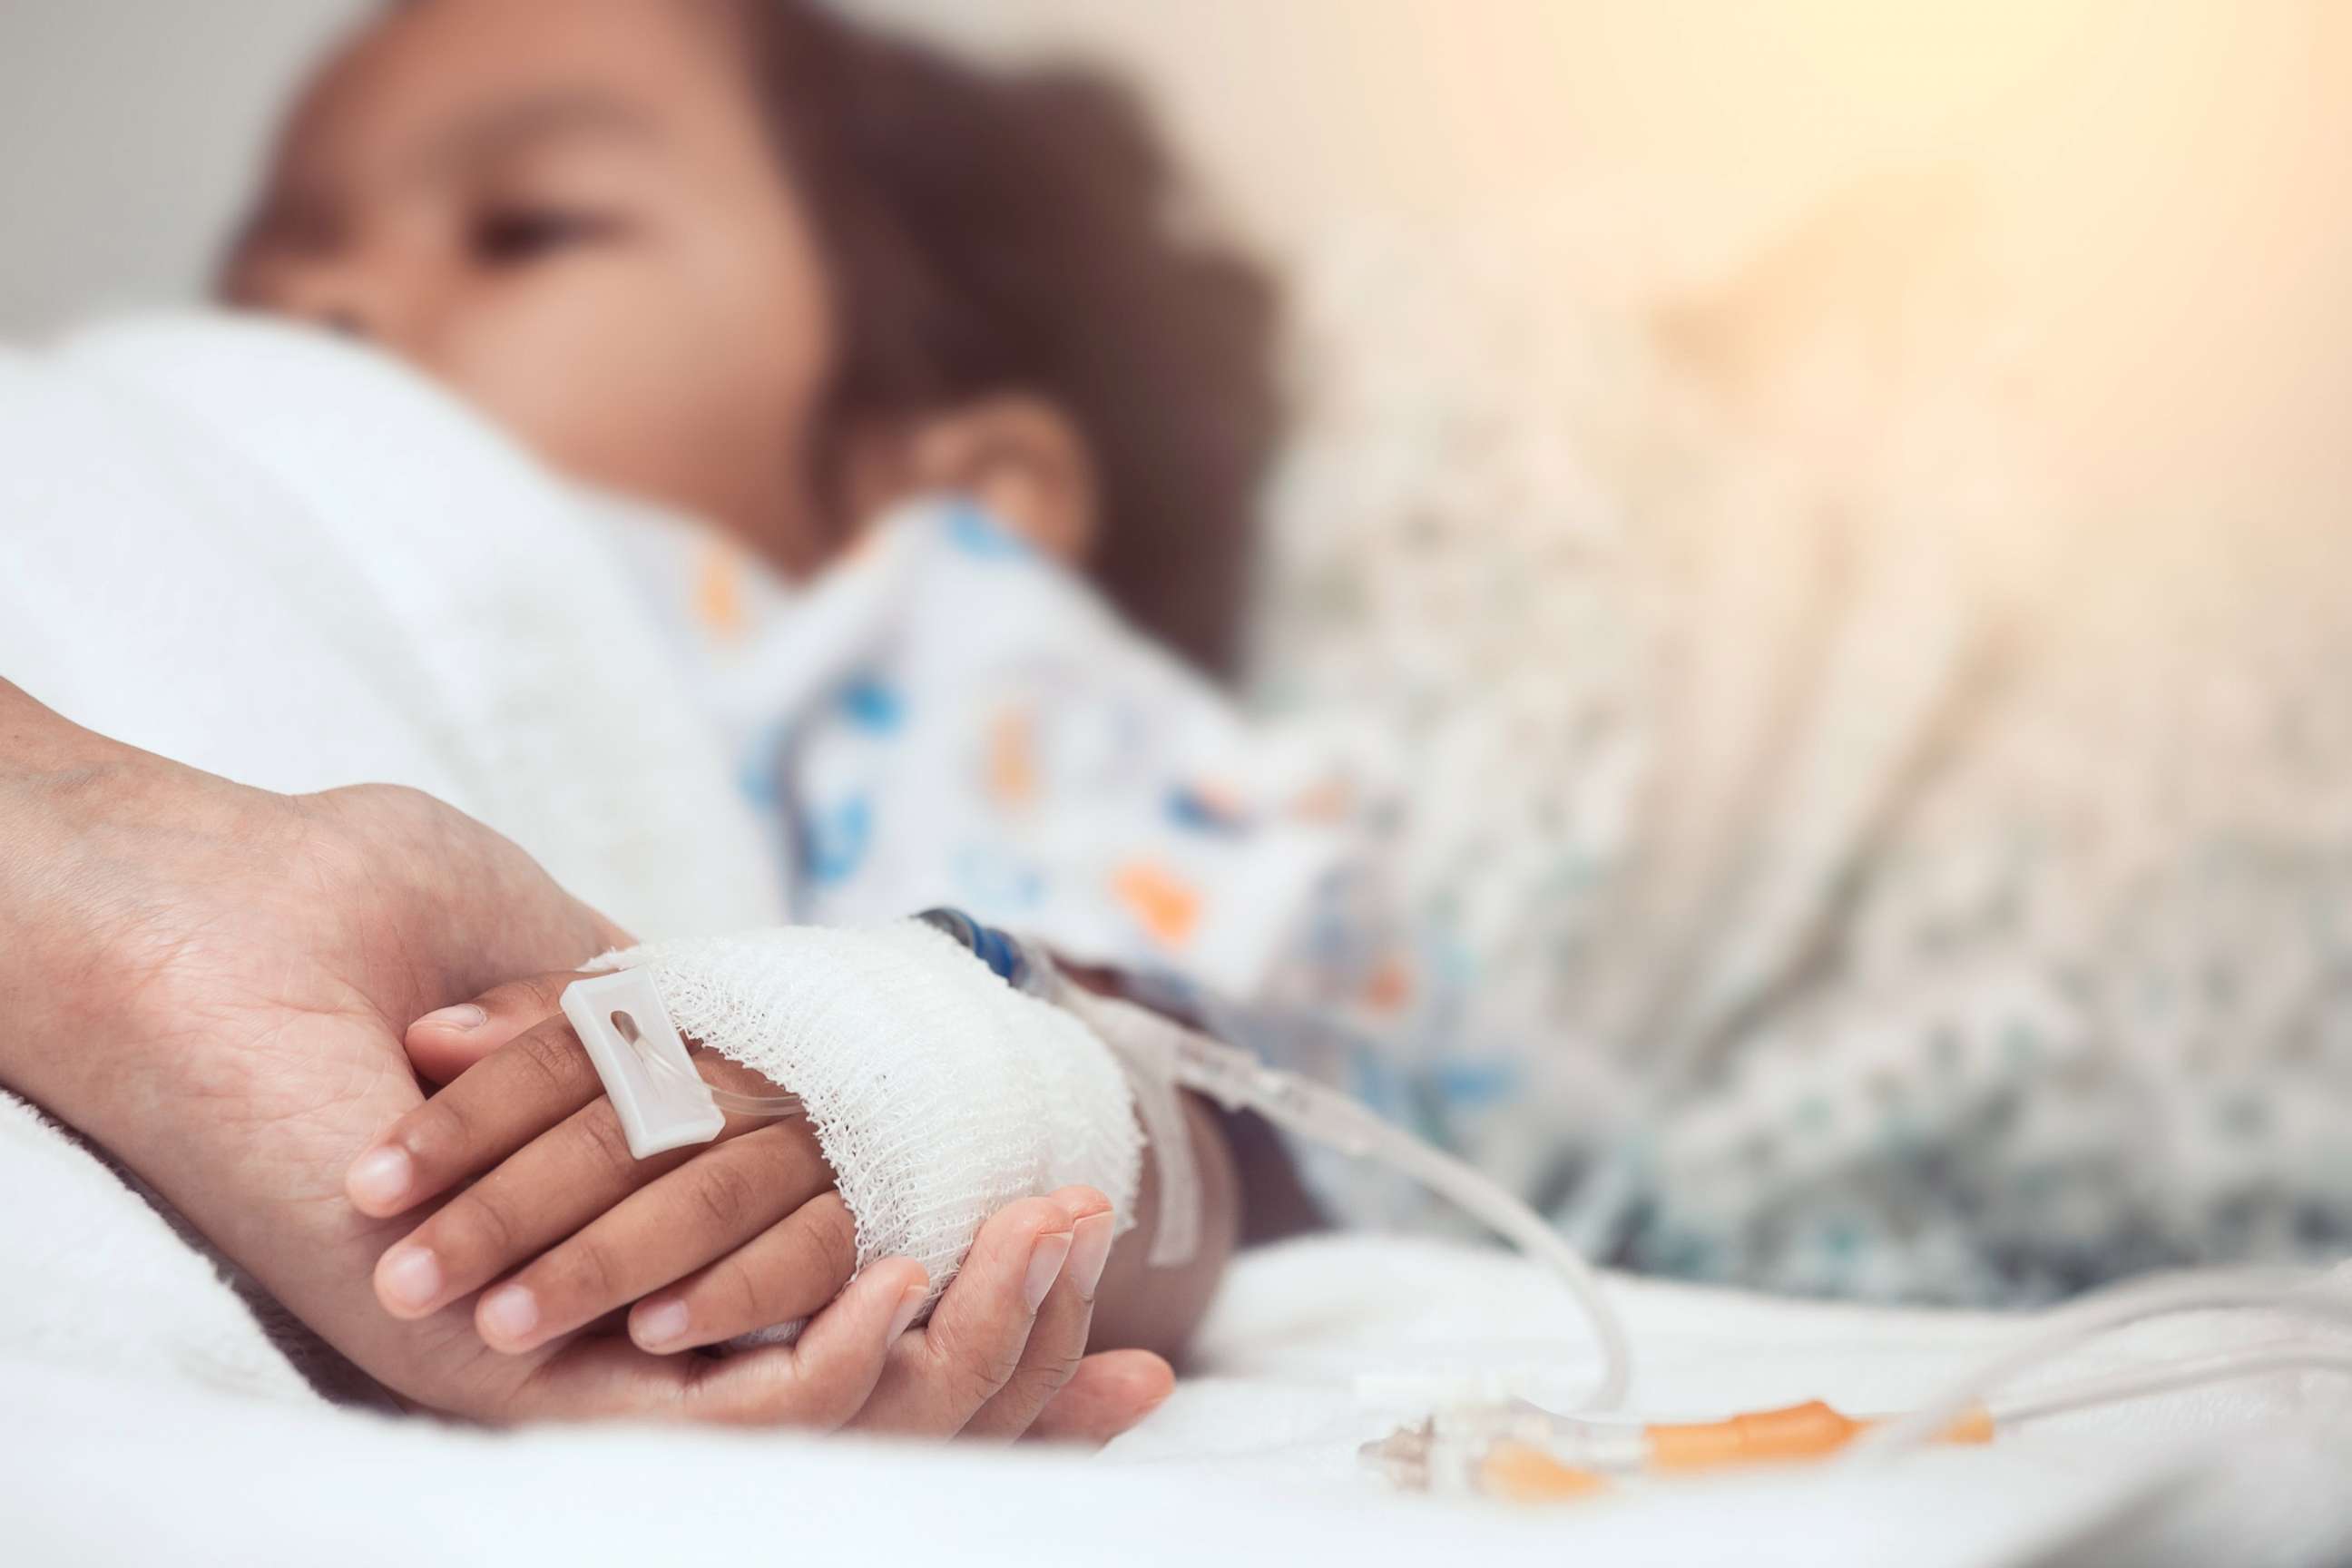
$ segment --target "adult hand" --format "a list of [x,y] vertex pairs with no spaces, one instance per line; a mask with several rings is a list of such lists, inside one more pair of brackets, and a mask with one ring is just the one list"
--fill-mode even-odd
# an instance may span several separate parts
[[[798,1346],[713,1362],[648,1354],[614,1337],[573,1337],[520,1356],[490,1352],[475,1333],[467,1302],[405,1322],[382,1310],[370,1286],[373,1261],[407,1225],[364,1216],[343,1198],[342,1174],[355,1154],[422,1098],[400,1042],[407,1021],[513,976],[572,965],[626,936],[563,892],[520,849],[459,813],[415,791],[372,785],[290,798],[236,785],[82,731],[0,681],[0,1079],[111,1151],[314,1331],[397,1395],[431,1408],[489,1419],[617,1414],[761,1422],[862,1410],[868,1390],[830,1385],[812,1392]],[[1066,1435],[1107,1438],[1155,1404],[1165,1379],[1123,1375],[1072,1380],[1065,1420],[1040,1424]],[[910,1280],[877,1267],[844,1300],[843,1340],[877,1347],[869,1386],[883,1380],[889,1319]]]

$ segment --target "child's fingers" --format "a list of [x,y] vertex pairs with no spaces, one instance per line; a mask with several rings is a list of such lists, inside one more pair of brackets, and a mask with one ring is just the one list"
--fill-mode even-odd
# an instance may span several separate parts
[[705,1152],[700,1146],[669,1151],[639,1162],[632,1153],[610,1100],[599,1098],[538,1138],[460,1194],[380,1258],[373,1279],[380,1302],[397,1318],[420,1318],[476,1289],[577,1231],[639,1188]]
[[692,1357],[667,1357],[669,1363],[700,1371],[686,1404],[698,1418],[766,1425],[782,1421],[829,1430],[845,1424],[865,1406],[888,1365],[888,1354],[926,1298],[928,1282],[922,1268],[907,1258],[882,1261],[860,1274],[833,1303],[818,1313],[793,1345],[770,1347],[716,1361]]
[[965,1436],[1009,1441],[1023,1435],[1070,1378],[1085,1357],[1096,1291],[1111,1247],[1114,1219],[1108,1199],[1091,1188],[1071,1187],[1050,1195],[1071,1218],[1073,1238],[1066,1259],[1037,1312],[1014,1372],[1005,1384],[982,1405],[961,1430]]
[[650,1355],[624,1340],[589,1336],[576,1341],[538,1371],[508,1415],[520,1418],[640,1417],[665,1407],[687,1420],[828,1429],[841,1426],[865,1405],[887,1365],[888,1353],[926,1296],[923,1268],[908,1258],[881,1260],[861,1272],[790,1346],[773,1346],[720,1359]]
[[346,1172],[346,1192],[356,1208],[375,1218],[394,1215],[489,1168],[603,1094],[601,1080],[566,1021],[559,1015],[532,1028],[394,1122]]
[[562,993],[573,980],[584,977],[579,971],[555,971],[502,984],[473,999],[427,1014],[409,1024],[404,1043],[414,1068],[429,1081],[448,1084],[499,1047],[560,1012]]
[[1029,1440],[1065,1443],[1097,1447],[1138,1424],[1166,1400],[1174,1385],[1174,1372],[1163,1358],[1143,1350],[1118,1350],[1087,1355],[1024,1434]]
[[[512,1353],[528,1351],[626,1304],[757,1238],[831,1186],[834,1177],[805,1123],[770,1124],[708,1148],[693,1160],[636,1191],[482,1297],[476,1310],[477,1329],[491,1348]],[[846,1235],[829,1251],[804,1247],[793,1261],[822,1273],[822,1292],[784,1316],[798,1317],[828,1300],[848,1279],[855,1262],[855,1240]]]
[[1011,1204],[987,1221],[923,1331],[907,1336],[894,1351],[872,1398],[852,1424],[871,1430],[945,1436],[955,1433],[1012,1377],[1020,1363],[1032,1322],[1074,1246],[1071,1221],[1060,1205],[1036,1197]]
[[627,1324],[632,1340],[646,1351],[667,1353],[720,1342],[808,1316],[834,1299],[856,1270],[856,1223],[836,1192],[825,1191],[735,1251],[669,1289],[646,1298],[631,1310]]

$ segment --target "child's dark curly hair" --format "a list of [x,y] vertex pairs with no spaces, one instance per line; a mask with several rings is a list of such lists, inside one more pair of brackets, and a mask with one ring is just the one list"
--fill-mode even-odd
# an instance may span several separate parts
[[1139,103],[1117,82],[1076,69],[991,72],[838,17],[816,0],[738,0],[753,38],[761,89],[783,153],[810,206],[836,284],[845,359],[831,403],[834,419],[935,408],[994,391],[1023,391],[1051,399],[1078,423],[1096,467],[1106,515],[1091,573],[1129,619],[1211,672],[1229,674],[1235,659],[1257,495],[1279,434],[1282,412],[1275,363],[1279,300],[1268,274],[1245,258],[1178,233],[1179,178]]

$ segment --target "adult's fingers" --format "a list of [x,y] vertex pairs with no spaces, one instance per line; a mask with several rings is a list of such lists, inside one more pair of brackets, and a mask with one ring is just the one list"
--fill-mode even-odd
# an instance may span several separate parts
[[1098,1447],[1139,1423],[1166,1401],[1175,1384],[1172,1368],[1160,1355],[1142,1350],[1118,1350],[1089,1354],[1029,1426],[1026,1439]]
[[906,1335],[893,1352],[872,1398],[851,1424],[862,1429],[944,1436],[956,1433],[1010,1380],[1020,1364],[1032,1324],[1075,1244],[1071,1222],[1063,1206],[1043,1197],[1012,1203],[984,1223],[955,1279],[938,1302],[926,1328]]
[[1111,1247],[1115,1220],[1107,1198],[1091,1188],[1071,1187],[1049,1195],[1071,1218],[1073,1237],[1067,1258],[1037,1312],[1013,1375],[972,1415],[961,1431],[968,1437],[1008,1441],[1022,1436],[1071,1377],[1086,1356],[1095,1294]]
[[856,1269],[856,1222],[837,1193],[829,1191],[813,1198],[790,1215],[733,1252],[667,1289],[646,1297],[629,1311],[628,1325],[631,1339],[646,1351],[668,1353],[727,1341],[806,1317],[832,1299]]
[[562,992],[574,980],[586,977],[581,971],[551,971],[500,984],[468,1001],[445,1006],[410,1023],[403,1041],[413,1066],[431,1082],[447,1084],[503,1045],[560,1013]]
[[[750,1243],[833,1184],[833,1175],[805,1122],[768,1124],[709,1148],[698,1158],[646,1185],[486,1293],[476,1307],[476,1325],[485,1342],[509,1354],[528,1351],[630,1303]],[[822,1293],[782,1317],[797,1317],[823,1304],[847,1280],[855,1263],[855,1247],[845,1232],[844,1246],[788,1259],[822,1273]]]

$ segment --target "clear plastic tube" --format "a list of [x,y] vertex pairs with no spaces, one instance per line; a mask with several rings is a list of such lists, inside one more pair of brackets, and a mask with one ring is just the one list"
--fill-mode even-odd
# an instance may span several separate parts
[[805,1107],[798,1096],[788,1094],[763,1096],[748,1095],[714,1087],[710,1088],[711,1098],[719,1110],[730,1115],[775,1119],[783,1119],[804,1114]]
[[[2058,1357],[2110,1331],[2155,1318],[2216,1310],[2263,1310],[2352,1326],[2352,1293],[2327,1288],[2325,1275],[2309,1269],[2243,1268],[2138,1279],[2087,1295],[2051,1313],[2044,1331],[1979,1365],[1910,1413],[1867,1435],[1852,1447],[1852,1463],[1881,1463],[1930,1444],[1967,1411],[1988,1405],[1990,1393],[2027,1370]],[[2117,1378],[2106,1398],[2126,1398],[2158,1390],[2156,1373],[2144,1374],[2147,1388]],[[2080,1409],[2098,1401],[2097,1396],[2079,1394],[2057,1408]],[[2219,1375],[2245,1376],[2272,1367],[2240,1364]]]
[[1591,1266],[1541,1215],[1474,1167],[1409,1134],[1349,1095],[1291,1073],[1267,1067],[1250,1055],[1125,1001],[1088,995],[1079,1010],[1108,1036],[1149,1037],[1167,1049],[1165,1065],[1174,1081],[1233,1109],[1247,1108],[1286,1130],[1348,1154],[1385,1163],[1446,1199],[1549,1268],[1564,1284],[1596,1341],[1602,1369],[1580,1408],[1604,1412],[1621,1405],[1631,1385],[1631,1343]]
[[[804,1114],[805,1107],[799,1096],[792,1094],[753,1095],[725,1089],[698,1079],[718,1109],[730,1115],[756,1118],[782,1119]],[[639,1051],[639,1058],[655,1074],[675,1077],[678,1071],[668,1060],[650,1051]]]
[[[1501,1186],[1464,1163],[1385,1121],[1359,1102],[1318,1085],[1291,1079],[1277,1089],[1274,1099],[1291,1114],[1287,1123],[1305,1134],[1387,1163],[1436,1193],[1548,1268],[1570,1293],[1597,1343],[1602,1369],[1580,1408],[1607,1412],[1621,1406],[1632,1384],[1632,1351],[1627,1332],[1605,1296],[1595,1269],[1544,1218]],[[1271,1120],[1280,1120],[1260,1101],[1253,1104]]]
[[1989,1410],[1997,1425],[2011,1426],[2102,1405],[2286,1371],[2330,1372],[2352,1376],[2352,1352],[2304,1344],[2284,1343],[2095,1377],[1996,1403]]

